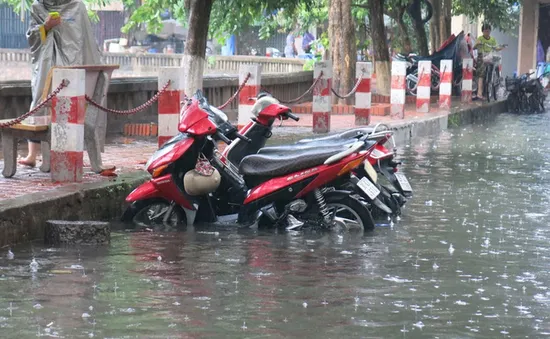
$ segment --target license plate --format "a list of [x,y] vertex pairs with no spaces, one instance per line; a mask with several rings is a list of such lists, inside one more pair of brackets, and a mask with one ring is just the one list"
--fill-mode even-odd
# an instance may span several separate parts
[[405,191],[412,192],[412,188],[408,180],[404,174],[400,173],[395,173],[395,176],[401,187],[403,191]]
[[380,191],[368,178],[364,177],[357,183],[357,185],[363,192],[367,194],[368,197],[372,200],[374,200],[380,193]]

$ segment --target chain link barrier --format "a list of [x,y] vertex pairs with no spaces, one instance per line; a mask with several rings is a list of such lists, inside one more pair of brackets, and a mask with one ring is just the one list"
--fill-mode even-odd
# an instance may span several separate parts
[[143,104],[132,109],[124,110],[120,110],[110,109],[102,106],[87,95],[85,97],[86,101],[95,107],[105,112],[120,115],[131,115],[142,111],[146,109],[151,107],[159,98],[164,92],[166,92],[171,82],[169,79],[164,86],[150,99]]
[[239,94],[242,90],[250,78],[251,77],[251,73],[247,73],[247,74],[243,82],[239,87],[237,91],[222,105],[217,108],[221,110],[222,110],[226,108],[232,101],[234,101]]
[[60,84],[53,92],[49,94],[47,98],[35,107],[35,108],[19,117],[12,120],[6,122],[0,123],[0,128],[8,128],[15,125],[20,124],[24,120],[29,117],[35,114],[54,98],[58,95],[61,90],[69,85],[70,81],[64,78]]
[[363,79],[364,73],[365,75],[365,71],[363,68],[360,76],[357,81],[355,85],[349,93],[345,95],[339,95],[332,87],[331,89],[332,93],[337,97],[340,99],[345,99],[349,98],[356,93],[357,90],[360,84]]
[[315,79],[313,83],[307,91],[303,94],[297,98],[288,101],[284,101],[278,100],[281,102],[279,103],[288,104],[294,104],[302,100],[307,94],[311,93],[321,79],[324,74],[322,70],[316,79]]

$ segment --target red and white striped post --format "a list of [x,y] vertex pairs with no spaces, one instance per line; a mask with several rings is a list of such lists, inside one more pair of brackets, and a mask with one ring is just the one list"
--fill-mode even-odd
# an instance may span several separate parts
[[419,74],[417,89],[417,95],[416,104],[417,112],[428,113],[430,109],[431,95],[431,61],[419,61],[418,68],[418,76]]
[[407,66],[405,61],[393,61],[391,69],[391,90],[390,95],[391,113],[391,117],[394,118],[404,119],[405,106],[406,98],[406,70]]
[[453,60],[442,60],[440,64],[440,71],[441,69],[440,77],[439,100],[439,105],[440,109],[446,110],[450,110],[451,106],[452,91],[453,75]]
[[68,86],[62,89],[57,96],[53,98],[52,102],[51,131],[51,147],[50,151],[51,175],[52,181],[57,182],[81,182],[83,175],[84,126],[86,107],[85,95],[86,85],[86,71],[82,69],[54,69],[52,83],[56,86],[66,78],[69,82]]
[[471,103],[472,99],[473,77],[473,59],[469,58],[467,59],[463,59],[463,75],[462,84],[461,97],[461,101],[465,103]]
[[330,121],[331,123],[330,115],[332,106],[331,101],[332,71],[332,61],[320,61],[315,63],[314,68],[314,79],[316,79],[323,73],[313,91],[312,117],[313,121],[313,133],[328,133],[330,130]]
[[239,94],[238,117],[238,128],[240,129],[249,123],[251,118],[253,117],[252,112],[252,108],[255,102],[250,98],[254,98],[259,94],[261,86],[261,64],[242,64],[239,69],[239,86],[243,84],[249,74],[251,74]]
[[181,102],[184,98],[184,75],[182,69],[179,67],[167,67],[160,69],[158,81],[158,88],[159,92],[170,80],[170,84],[166,89],[159,97],[158,106],[158,142],[159,148],[167,141],[178,134],[178,128],[180,117]]
[[356,82],[361,78],[362,79],[359,84],[357,90],[355,94],[355,105],[354,109],[355,117],[355,125],[370,125],[371,104],[372,100],[371,93],[371,85],[372,63],[368,62],[357,62],[356,67]]

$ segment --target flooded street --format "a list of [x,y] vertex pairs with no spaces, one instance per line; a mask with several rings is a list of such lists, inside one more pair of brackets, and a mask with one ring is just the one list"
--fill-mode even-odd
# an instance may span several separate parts
[[415,190],[415,197],[405,206],[401,219],[390,225],[380,226],[370,234],[316,234],[260,232],[256,230],[214,229],[196,228],[177,233],[114,233],[111,246],[102,248],[47,248],[37,243],[2,250],[0,261],[0,332],[2,338],[31,338],[39,336],[74,338],[151,338],[158,337],[211,338],[299,337],[304,338],[493,338],[550,337],[550,207],[550,133],[550,114],[525,116],[503,114],[487,125],[448,130],[436,138],[416,141],[410,145],[399,145],[403,167]]

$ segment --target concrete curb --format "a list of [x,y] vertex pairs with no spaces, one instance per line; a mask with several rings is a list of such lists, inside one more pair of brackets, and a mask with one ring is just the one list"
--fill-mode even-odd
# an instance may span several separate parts
[[[125,197],[136,187],[150,177],[143,171],[121,175],[114,180],[95,183],[69,185],[45,192],[30,194],[17,198],[0,201],[0,247],[7,245],[44,238],[45,225],[47,220],[99,220],[108,221],[117,220],[122,214],[126,206]],[[388,124],[395,132],[396,143],[403,143],[412,139],[433,136],[450,127],[455,127],[482,122],[493,119],[500,113],[505,112],[506,108],[505,101],[493,103],[467,109],[455,108],[451,113],[407,122],[393,121]],[[310,128],[291,128],[288,133],[284,133],[288,143],[312,135]]]
[[126,205],[125,198],[135,187],[143,182],[148,178],[148,174],[144,172],[137,172],[121,175],[114,180],[82,184],[73,184],[45,192],[35,193],[12,199],[0,201],[0,247],[7,245],[44,238],[44,232],[47,220],[57,219],[62,220],[116,220],[121,216]]
[[388,124],[394,131],[394,136],[396,143],[401,143],[416,138],[428,137],[436,135],[442,131],[449,128],[463,126],[471,124],[480,123],[493,119],[499,114],[506,111],[506,101],[498,101],[481,106],[466,109],[458,108],[453,109],[450,114],[439,115],[431,118],[426,118],[416,121],[411,121]]

